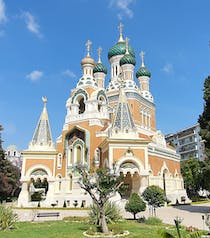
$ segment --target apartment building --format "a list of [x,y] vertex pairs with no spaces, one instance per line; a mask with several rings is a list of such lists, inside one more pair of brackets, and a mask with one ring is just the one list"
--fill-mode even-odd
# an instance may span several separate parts
[[173,134],[169,134],[165,136],[166,142],[176,147],[176,152],[181,155],[181,160],[187,160],[190,158],[195,158],[199,160],[203,160],[204,158],[204,142],[200,136],[199,134],[200,130],[200,127],[198,123],[197,124],[179,131]]

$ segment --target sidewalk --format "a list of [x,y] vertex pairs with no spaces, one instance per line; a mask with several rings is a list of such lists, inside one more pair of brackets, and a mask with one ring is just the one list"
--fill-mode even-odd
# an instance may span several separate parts
[[[157,217],[161,219],[164,223],[174,225],[174,220],[177,216],[184,220],[182,220],[182,225],[187,226],[191,226],[195,227],[199,229],[203,229],[208,230],[208,227],[204,224],[206,223],[202,220],[202,216],[206,213],[210,213],[210,203],[205,203],[207,204],[189,205],[183,205],[172,207],[162,207],[157,209],[156,211]],[[45,210],[21,209],[14,209],[15,211],[18,215],[19,221],[33,221],[56,220],[61,220],[65,217],[70,217],[68,216],[75,217],[83,217],[88,216],[88,210],[63,210],[53,209],[47,210],[45,211],[48,212],[60,212],[60,216],[57,218],[37,218],[36,216],[37,212],[44,212]],[[129,213],[124,210],[122,214],[124,218],[133,218],[132,214]],[[147,210],[138,214],[137,217],[140,216],[139,217],[143,216],[148,217],[149,215],[149,211],[147,208]]]

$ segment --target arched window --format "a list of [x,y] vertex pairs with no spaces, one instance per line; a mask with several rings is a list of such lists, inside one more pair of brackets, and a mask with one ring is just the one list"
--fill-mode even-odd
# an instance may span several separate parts
[[77,145],[75,149],[76,151],[75,156],[76,154],[76,158],[75,162],[78,164],[82,162],[82,150],[80,145]]
[[85,109],[84,97],[83,99],[83,97],[78,101],[79,105],[79,114],[80,114],[84,113]]
[[67,154],[67,165],[70,166],[71,166],[72,162],[72,149],[71,145],[68,149]]
[[105,101],[105,98],[102,96],[101,95],[98,99],[98,110],[100,113],[102,105]]

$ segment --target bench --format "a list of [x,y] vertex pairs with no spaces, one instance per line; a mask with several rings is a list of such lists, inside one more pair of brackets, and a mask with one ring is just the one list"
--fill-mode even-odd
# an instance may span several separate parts
[[37,217],[59,217],[60,215],[60,213],[58,212],[39,212],[38,214],[37,212]]

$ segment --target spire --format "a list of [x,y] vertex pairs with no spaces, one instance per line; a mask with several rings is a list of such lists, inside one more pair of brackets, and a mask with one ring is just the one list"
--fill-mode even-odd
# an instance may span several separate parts
[[31,143],[31,148],[35,149],[37,148],[45,150],[48,149],[53,148],[53,145],[51,132],[50,127],[47,110],[46,106],[47,100],[47,98],[46,97],[42,97],[42,100],[44,104],[42,112],[35,130]]
[[101,63],[101,56],[102,48],[100,46],[98,49],[98,63]]
[[120,34],[120,36],[118,42],[124,42],[123,35],[123,27],[124,27],[122,23],[120,23],[118,27]]
[[144,60],[145,52],[141,51],[140,54],[141,60],[142,62],[141,67],[145,67]]
[[121,87],[120,85],[120,90],[119,99],[116,111],[115,118],[113,124],[113,129],[118,131],[121,132],[131,131],[135,131],[135,126],[130,110],[126,95],[123,88],[124,80],[122,79],[120,79]]

